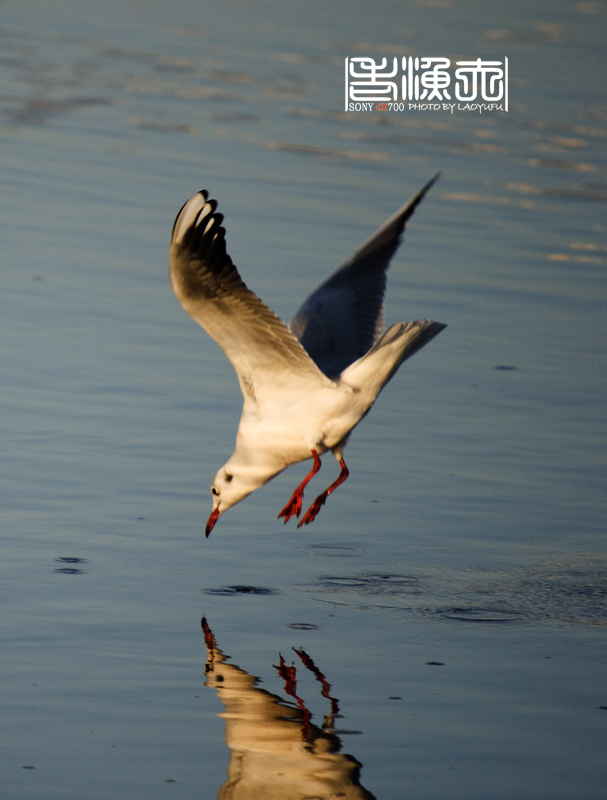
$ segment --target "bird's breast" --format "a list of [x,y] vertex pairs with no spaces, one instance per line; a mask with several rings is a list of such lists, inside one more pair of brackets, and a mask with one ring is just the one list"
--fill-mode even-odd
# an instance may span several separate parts
[[276,403],[256,408],[255,413],[243,413],[238,434],[238,448],[255,452],[257,458],[262,454],[286,464],[304,460],[310,457],[312,447],[322,453],[338,445],[366,413],[367,409],[360,401],[359,394],[346,387],[336,387],[310,393],[283,403]]

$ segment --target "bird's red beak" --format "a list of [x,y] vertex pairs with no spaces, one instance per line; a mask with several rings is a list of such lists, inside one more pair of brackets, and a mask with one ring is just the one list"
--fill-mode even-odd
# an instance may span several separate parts
[[208,520],[205,531],[205,537],[208,538],[215,524],[221,513],[219,505],[215,508],[214,508]]

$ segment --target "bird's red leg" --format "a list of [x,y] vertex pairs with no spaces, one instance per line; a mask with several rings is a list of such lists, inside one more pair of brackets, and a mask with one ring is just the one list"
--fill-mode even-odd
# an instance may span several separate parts
[[295,490],[290,500],[279,514],[278,518],[284,517],[285,525],[292,516],[299,516],[301,512],[303,493],[306,486],[315,474],[320,470],[321,464],[320,458],[316,450],[312,449],[311,451],[314,461],[313,467],[309,473]]
[[341,469],[340,475],[329,487],[316,498],[298,525],[298,528],[313,521],[316,517],[320,509],[325,502],[328,496],[340,485],[345,481],[349,474],[348,469],[341,455],[338,459]]

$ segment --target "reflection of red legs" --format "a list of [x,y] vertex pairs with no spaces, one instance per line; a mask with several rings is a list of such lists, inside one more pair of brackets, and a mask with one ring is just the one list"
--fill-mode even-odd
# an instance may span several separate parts
[[312,449],[311,452],[314,459],[313,467],[309,473],[295,490],[291,498],[278,516],[278,518],[284,517],[285,525],[292,516],[299,516],[301,512],[303,493],[306,486],[315,474],[320,470],[321,464],[320,458],[316,450]]
[[[296,668],[293,664],[288,667],[283,656],[279,654],[279,665],[274,666],[285,683],[285,692],[296,701],[298,707],[302,712],[302,741],[307,742],[310,735],[312,715],[302,698],[298,696],[297,691]],[[331,687],[323,673],[319,670],[310,656],[301,649],[291,648],[299,657],[303,664],[316,678],[321,684],[322,688],[321,695],[331,701],[331,709],[330,714],[326,715],[323,725],[323,730],[332,730],[334,726],[334,717],[339,715],[339,701],[330,695]]]
[[307,742],[309,737],[311,720],[312,716],[305,704],[302,698],[299,697],[296,692],[297,685],[296,676],[296,669],[294,665],[288,666],[285,661],[282,655],[279,655],[280,660],[278,665],[274,665],[278,672],[285,682],[285,692],[289,695],[296,701],[298,707],[302,713],[302,730],[301,735],[302,741]]
[[323,492],[316,498],[299,523],[298,527],[308,524],[315,519],[320,509],[325,502],[327,498],[339,485],[345,481],[349,474],[348,469],[342,457],[338,455],[338,460],[340,464],[341,470],[340,474],[334,483],[333,483]]
[[320,683],[322,687],[321,695],[331,701],[331,718],[339,713],[339,703],[337,698],[334,698],[330,695],[331,687],[325,676],[316,665],[311,657],[302,649],[292,648],[294,652],[298,655],[304,665],[316,678]]

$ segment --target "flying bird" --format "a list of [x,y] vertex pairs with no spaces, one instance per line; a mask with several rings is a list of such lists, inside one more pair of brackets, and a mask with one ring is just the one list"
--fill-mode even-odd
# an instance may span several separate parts
[[337,271],[308,296],[288,326],[258,297],[248,289],[227,252],[223,216],[205,190],[198,192],[185,203],[175,219],[170,247],[170,279],[173,290],[187,312],[220,345],[236,371],[244,399],[234,453],[215,476],[211,488],[213,507],[205,529],[207,538],[221,514],[294,463],[313,458],[313,466],[278,516],[286,522],[301,514],[304,489],[321,467],[320,456],[330,450],[340,465],[339,477],[313,501],[297,526],[312,523],[327,498],[349,475],[342,455],[351,432],[369,411],[378,395],[403,362],[443,330],[444,324],[429,320],[395,323],[384,332],[384,298],[387,268],[398,246],[406,223],[437,178],[438,174],[373,234]]

